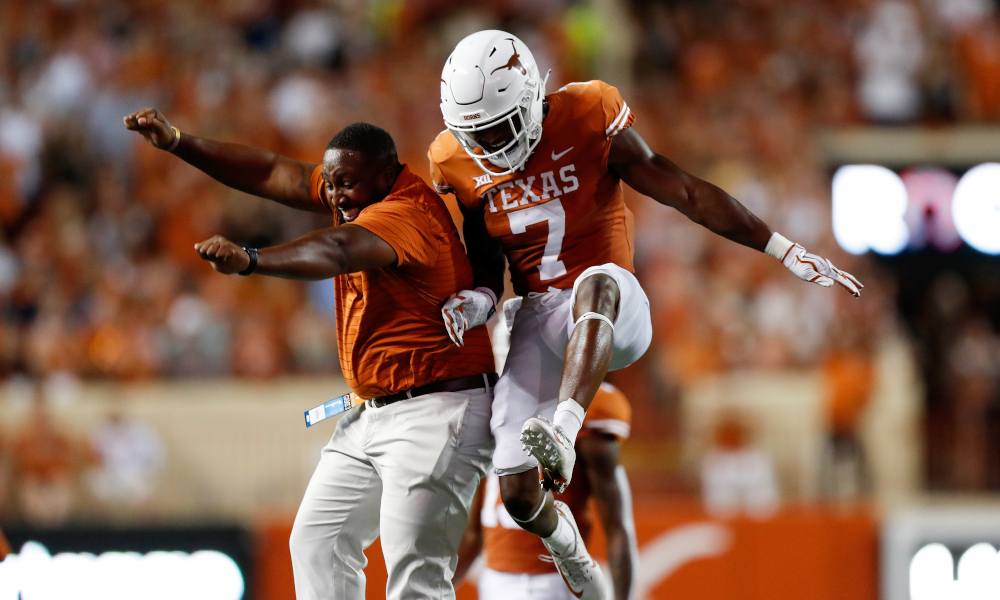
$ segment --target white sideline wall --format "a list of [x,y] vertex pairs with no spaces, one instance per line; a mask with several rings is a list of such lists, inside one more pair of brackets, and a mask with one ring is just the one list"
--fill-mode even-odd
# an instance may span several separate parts
[[[766,451],[773,459],[783,499],[811,499],[819,492],[818,474],[825,437],[821,402],[823,393],[819,372],[809,370],[796,372],[733,372],[703,379],[689,386],[682,393],[682,458],[692,472],[698,468],[698,462],[711,441],[711,435],[718,418],[728,410],[734,410],[748,418],[752,431],[752,445]],[[877,351],[874,392],[860,423],[860,438],[868,459],[875,494],[883,506],[895,506],[918,494],[922,485],[922,388],[914,359],[908,343],[899,337],[886,340]]]
[[[164,519],[251,519],[262,514],[294,512],[319,457],[319,449],[330,439],[337,419],[333,418],[306,429],[303,411],[350,391],[345,382],[340,378],[296,378],[262,382],[221,379],[140,384],[85,383],[74,393],[54,403],[52,411],[61,426],[83,439],[118,404],[127,414],[143,420],[157,430],[166,448],[166,460],[160,475],[155,502],[143,512]],[[8,386],[0,410],[0,425],[7,440],[29,413],[29,404],[23,393]]]
[[[166,520],[217,519],[251,520],[266,514],[294,513],[322,448],[334,430],[336,417],[306,429],[303,411],[349,391],[342,378],[325,378],[291,378],[262,382],[223,379],[133,384],[87,383],[57,393],[51,410],[62,427],[82,439],[116,406],[155,427],[167,448],[155,501],[140,514]],[[772,455],[784,499],[809,498],[816,494],[818,468],[823,440],[820,379],[816,372],[737,372],[706,378],[683,390],[683,455],[694,471],[717,418],[725,408],[736,407],[749,416],[754,427],[754,444]],[[876,389],[862,424],[862,439],[870,461],[876,493],[883,504],[895,505],[920,491],[920,390],[911,354],[902,339],[886,343],[879,351]],[[7,441],[29,413],[29,394],[11,383],[0,390],[0,434]]]

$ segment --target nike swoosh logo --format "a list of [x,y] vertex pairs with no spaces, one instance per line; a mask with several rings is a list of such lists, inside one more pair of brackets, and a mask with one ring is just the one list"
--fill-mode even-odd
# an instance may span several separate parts
[[566,577],[562,572],[563,571],[556,569],[559,573],[571,594],[577,598],[582,598],[584,590],[577,591],[573,589],[573,588],[569,581]]
[[553,161],[557,160],[562,157],[574,148],[570,146],[570,148],[558,154],[554,152],[552,152],[551,156]]

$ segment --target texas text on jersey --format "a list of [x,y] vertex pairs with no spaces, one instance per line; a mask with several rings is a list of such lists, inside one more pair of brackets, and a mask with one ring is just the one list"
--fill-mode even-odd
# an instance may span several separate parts
[[484,173],[448,130],[441,133],[429,149],[432,178],[439,193],[453,192],[464,207],[483,211],[490,236],[499,240],[508,259],[515,293],[544,292],[551,288],[568,289],[588,266],[612,263],[633,272],[633,216],[624,204],[621,180],[606,168],[613,136],[634,124],[634,116],[615,88],[601,81],[570,84],[545,97],[549,108],[540,142],[522,170],[500,176]]

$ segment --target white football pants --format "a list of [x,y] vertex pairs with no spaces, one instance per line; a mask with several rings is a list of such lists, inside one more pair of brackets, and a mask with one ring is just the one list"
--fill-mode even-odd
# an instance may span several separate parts
[[619,311],[614,327],[613,342],[614,348],[609,370],[624,368],[639,359],[650,345],[652,333],[650,310],[647,297],[634,275],[613,263],[588,268],[577,279],[572,290],[556,290],[509,300],[504,304],[504,313],[510,332],[510,348],[496,390],[491,427],[496,443],[492,466],[499,475],[516,474],[537,468],[537,461],[523,450],[520,440],[521,427],[528,418],[539,416],[552,420],[557,405],[566,347],[574,328],[573,309],[577,288],[588,277],[597,273],[603,273],[615,279],[619,287]]
[[493,390],[483,389],[430,394],[376,408],[370,401],[347,412],[338,423],[307,488],[292,529],[290,544],[297,600],[361,600],[365,599],[364,550],[380,536],[388,573],[386,600],[451,599],[455,597],[451,581],[457,562],[457,552],[475,490],[489,466],[494,444],[489,428]]
[[478,592],[479,600],[576,600],[559,573],[537,574],[525,574],[509,573],[492,570],[487,568],[483,572],[478,581]]

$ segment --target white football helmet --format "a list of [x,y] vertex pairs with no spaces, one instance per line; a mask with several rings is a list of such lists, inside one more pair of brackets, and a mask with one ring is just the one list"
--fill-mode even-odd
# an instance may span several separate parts
[[[460,41],[447,61],[441,76],[441,107],[445,123],[465,150],[485,172],[494,175],[507,175],[523,167],[541,138],[545,82],[529,49],[516,36],[500,30],[485,30],[473,34]],[[508,123],[515,136],[500,149],[485,149],[470,134],[488,129],[504,122]]]

